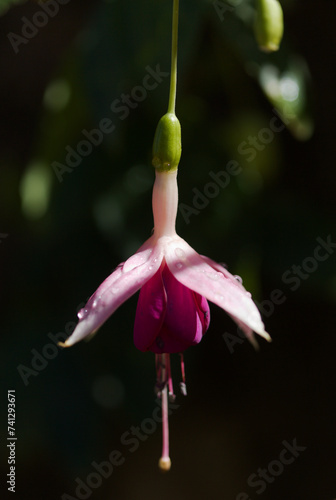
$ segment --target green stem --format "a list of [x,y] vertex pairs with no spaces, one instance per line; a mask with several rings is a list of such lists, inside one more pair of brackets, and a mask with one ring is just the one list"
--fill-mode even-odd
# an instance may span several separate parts
[[179,0],[173,0],[173,9],[172,32],[172,41],[171,64],[170,89],[168,109],[168,113],[175,113],[176,94],[177,74],[177,60],[178,38],[178,28],[179,6]]

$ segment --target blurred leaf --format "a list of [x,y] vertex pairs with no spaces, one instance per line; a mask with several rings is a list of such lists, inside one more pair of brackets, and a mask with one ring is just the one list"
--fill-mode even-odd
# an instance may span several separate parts
[[4,14],[9,8],[17,4],[23,3],[27,1],[28,0],[0,0],[0,15]]
[[310,76],[308,68],[303,58],[297,55],[289,55],[286,69],[282,71],[274,65],[265,65],[260,68],[259,75],[259,81],[262,89],[272,105],[276,108],[283,121],[296,138],[300,140],[308,140],[312,135],[314,128],[313,120],[308,107],[308,87],[310,84]]
[[269,54],[262,52],[258,47],[253,35],[254,3],[249,0],[241,0],[238,5],[227,10],[224,16],[217,16],[217,22],[220,27],[219,32],[241,55],[245,71],[252,77],[256,79],[265,95],[270,102],[275,108],[287,127],[296,138],[302,140],[307,140],[311,137],[314,128],[310,102],[311,88],[311,79],[308,67],[302,56],[293,52],[290,39],[285,35],[279,51]]

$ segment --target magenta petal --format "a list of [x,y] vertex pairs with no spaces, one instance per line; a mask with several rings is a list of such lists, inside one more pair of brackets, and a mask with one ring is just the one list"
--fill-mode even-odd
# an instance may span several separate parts
[[205,334],[209,327],[210,323],[210,310],[208,302],[206,298],[194,292],[194,295],[200,319],[202,323],[203,331],[203,335]]
[[144,284],[140,291],[136,312],[134,327],[134,343],[137,348],[142,351],[147,351],[156,338],[161,328],[164,318],[166,310],[166,293],[163,284],[161,273],[161,269],[159,269],[153,277]]
[[163,256],[163,252],[160,245],[150,246],[151,238],[139,249],[139,251],[118,267],[98,288],[78,315],[80,320],[72,335],[65,341],[64,346],[68,347],[81,340],[96,331],[111,315],[118,307],[138,290],[154,275],[159,268],[161,264]]
[[211,259],[204,259],[196,252],[181,238],[177,237],[168,244],[165,249],[165,259],[170,270],[177,280],[184,285],[222,308],[234,318],[243,324],[268,340],[270,340],[269,336],[265,331],[259,312],[250,295],[234,278],[228,271],[217,270],[208,263]]
[[166,265],[162,272],[162,277],[167,298],[166,311],[163,324],[155,340],[149,349],[156,353],[164,353],[183,352],[187,347],[199,343],[204,332],[203,324],[204,314],[201,315],[195,298],[195,294],[176,280],[167,267]]

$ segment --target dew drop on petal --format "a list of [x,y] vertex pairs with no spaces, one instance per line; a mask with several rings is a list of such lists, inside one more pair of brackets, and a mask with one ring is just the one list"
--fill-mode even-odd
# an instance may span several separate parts
[[241,284],[243,284],[243,279],[238,275],[234,275],[234,278]]
[[101,297],[97,297],[97,299],[96,297],[93,303],[92,306],[93,309],[96,308],[101,299]]
[[222,277],[222,274],[219,272],[213,271],[215,272],[211,272],[207,273],[208,277],[211,279],[216,281],[217,280],[221,277]]
[[185,258],[185,254],[184,250],[180,248],[176,248],[175,251],[176,256],[179,258],[183,259]]
[[178,269],[182,269],[183,265],[181,262],[177,262],[175,265],[176,268]]
[[148,269],[150,272],[151,270],[152,272],[153,266],[149,266]]
[[77,316],[79,320],[85,319],[83,318],[86,316],[88,312],[88,310],[83,308],[78,312]]

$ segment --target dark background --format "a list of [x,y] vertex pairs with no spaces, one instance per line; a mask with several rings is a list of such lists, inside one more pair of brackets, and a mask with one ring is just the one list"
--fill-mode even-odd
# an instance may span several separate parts
[[[167,108],[168,77],[122,120],[109,109],[112,102],[142,83],[148,65],[169,72],[171,0],[86,1],[71,0],[15,53],[7,34],[21,34],[25,16],[29,21],[42,7],[33,2],[22,2],[3,12],[0,21],[0,191],[1,409],[1,486],[7,499],[7,389],[16,390],[16,499],[61,499],[65,493],[76,499],[76,477],[84,481],[94,470],[92,463],[106,461],[113,450],[120,450],[125,460],[88,498],[105,500],[194,499],[334,500],[336,496],[335,403],[335,317],[336,279],[335,250],[324,262],[311,261],[320,239],[336,241],[335,210],[336,3],[332,1],[283,1],[286,24],[285,38],[279,54],[260,54],[251,35],[251,1],[236,1],[221,20],[212,2],[181,0],[180,47],[177,113],[182,125],[183,153],[179,171],[180,201],[193,208],[193,189],[204,190],[211,172],[224,171],[228,161],[237,160],[243,172],[187,222],[180,211],[177,230],[199,252],[227,264],[232,273],[241,275],[264,313],[264,322],[274,341],[269,345],[261,339],[259,353],[237,336],[236,327],[219,307],[211,306],[211,327],[200,345],[185,352],[188,398],[179,397],[170,419],[172,471],[164,476],[157,467],[161,444],[160,426],[132,452],[121,440],[121,435],[150,418],[156,406],[153,390],[155,375],[153,354],[137,352],[131,339],[137,297],[124,304],[92,340],[64,351],[52,346],[51,335],[70,333],[78,308],[118,263],[131,255],[152,232],[151,191],[154,173],[150,163],[151,145],[157,121]],[[94,130],[102,118],[111,118],[116,129],[59,182],[52,165],[65,162],[66,145],[76,149],[84,130]],[[267,484],[263,494],[247,483],[250,476],[279,458],[285,442],[294,442],[306,449]],[[252,160],[239,152],[239,144],[259,134],[285,105],[289,127],[276,135]],[[286,94],[267,94],[266,89],[283,88],[286,77],[297,97],[286,102]],[[294,267],[304,264],[312,268],[294,283]],[[281,304],[271,304],[275,289],[281,291]],[[174,379],[179,383],[179,367],[174,359]]]

